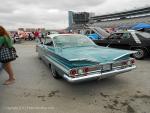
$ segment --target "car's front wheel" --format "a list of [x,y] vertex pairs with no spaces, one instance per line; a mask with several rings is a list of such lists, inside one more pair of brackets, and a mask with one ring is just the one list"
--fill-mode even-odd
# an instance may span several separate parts
[[137,50],[137,52],[133,54],[133,57],[136,59],[141,60],[139,59],[144,59],[144,58],[146,55],[146,50],[141,48],[136,48],[138,49],[134,49],[136,52]]
[[60,79],[61,78],[57,71],[56,70],[53,64],[51,64],[50,67],[51,72],[52,76],[56,79]]

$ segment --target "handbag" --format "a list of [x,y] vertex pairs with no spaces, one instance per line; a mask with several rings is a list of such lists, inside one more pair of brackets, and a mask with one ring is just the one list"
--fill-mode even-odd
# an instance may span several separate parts
[[9,48],[4,46],[2,48],[1,46],[0,53],[0,62],[2,63],[6,63],[11,61],[16,60],[17,56],[18,57],[16,53],[16,49],[13,47]]

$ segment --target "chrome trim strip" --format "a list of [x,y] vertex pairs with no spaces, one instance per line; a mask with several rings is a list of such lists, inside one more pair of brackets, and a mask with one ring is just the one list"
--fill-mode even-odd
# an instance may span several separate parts
[[66,73],[68,73],[68,70],[70,69],[63,68],[66,66],[63,66],[57,63],[48,57],[44,55],[44,56],[49,62],[54,64],[54,65],[58,67],[63,71]]
[[113,61],[114,61],[121,58],[121,57],[125,57],[124,56],[136,53],[136,51],[130,51],[132,52],[126,53],[120,56],[113,59]]
[[88,80],[97,79],[107,78],[107,77],[116,75],[122,73],[130,71],[136,68],[136,67],[134,64],[132,67],[128,67],[123,69],[116,70],[118,69],[108,72],[100,73],[90,74],[86,76],[79,77],[75,78],[69,77],[69,76],[65,74],[63,75],[64,79],[68,80],[67,81],[72,83],[84,81]]

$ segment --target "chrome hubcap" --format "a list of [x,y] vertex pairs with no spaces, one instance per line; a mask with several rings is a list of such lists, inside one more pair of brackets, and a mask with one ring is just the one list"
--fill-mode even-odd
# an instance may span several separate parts
[[144,51],[141,49],[135,49],[137,50],[134,50],[138,52],[133,55],[137,58],[142,58],[144,55]]

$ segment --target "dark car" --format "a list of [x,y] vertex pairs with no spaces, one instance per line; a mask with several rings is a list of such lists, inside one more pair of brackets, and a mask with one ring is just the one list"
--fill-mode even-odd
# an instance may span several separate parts
[[132,30],[127,30],[129,31],[124,31],[116,32],[112,34],[108,37],[102,40],[94,41],[97,45],[104,46],[112,47],[113,48],[118,48],[123,49],[134,50],[138,52],[134,54],[133,53],[133,57],[137,59],[142,59],[146,57],[148,55],[150,55],[150,34],[145,32],[143,32]]

